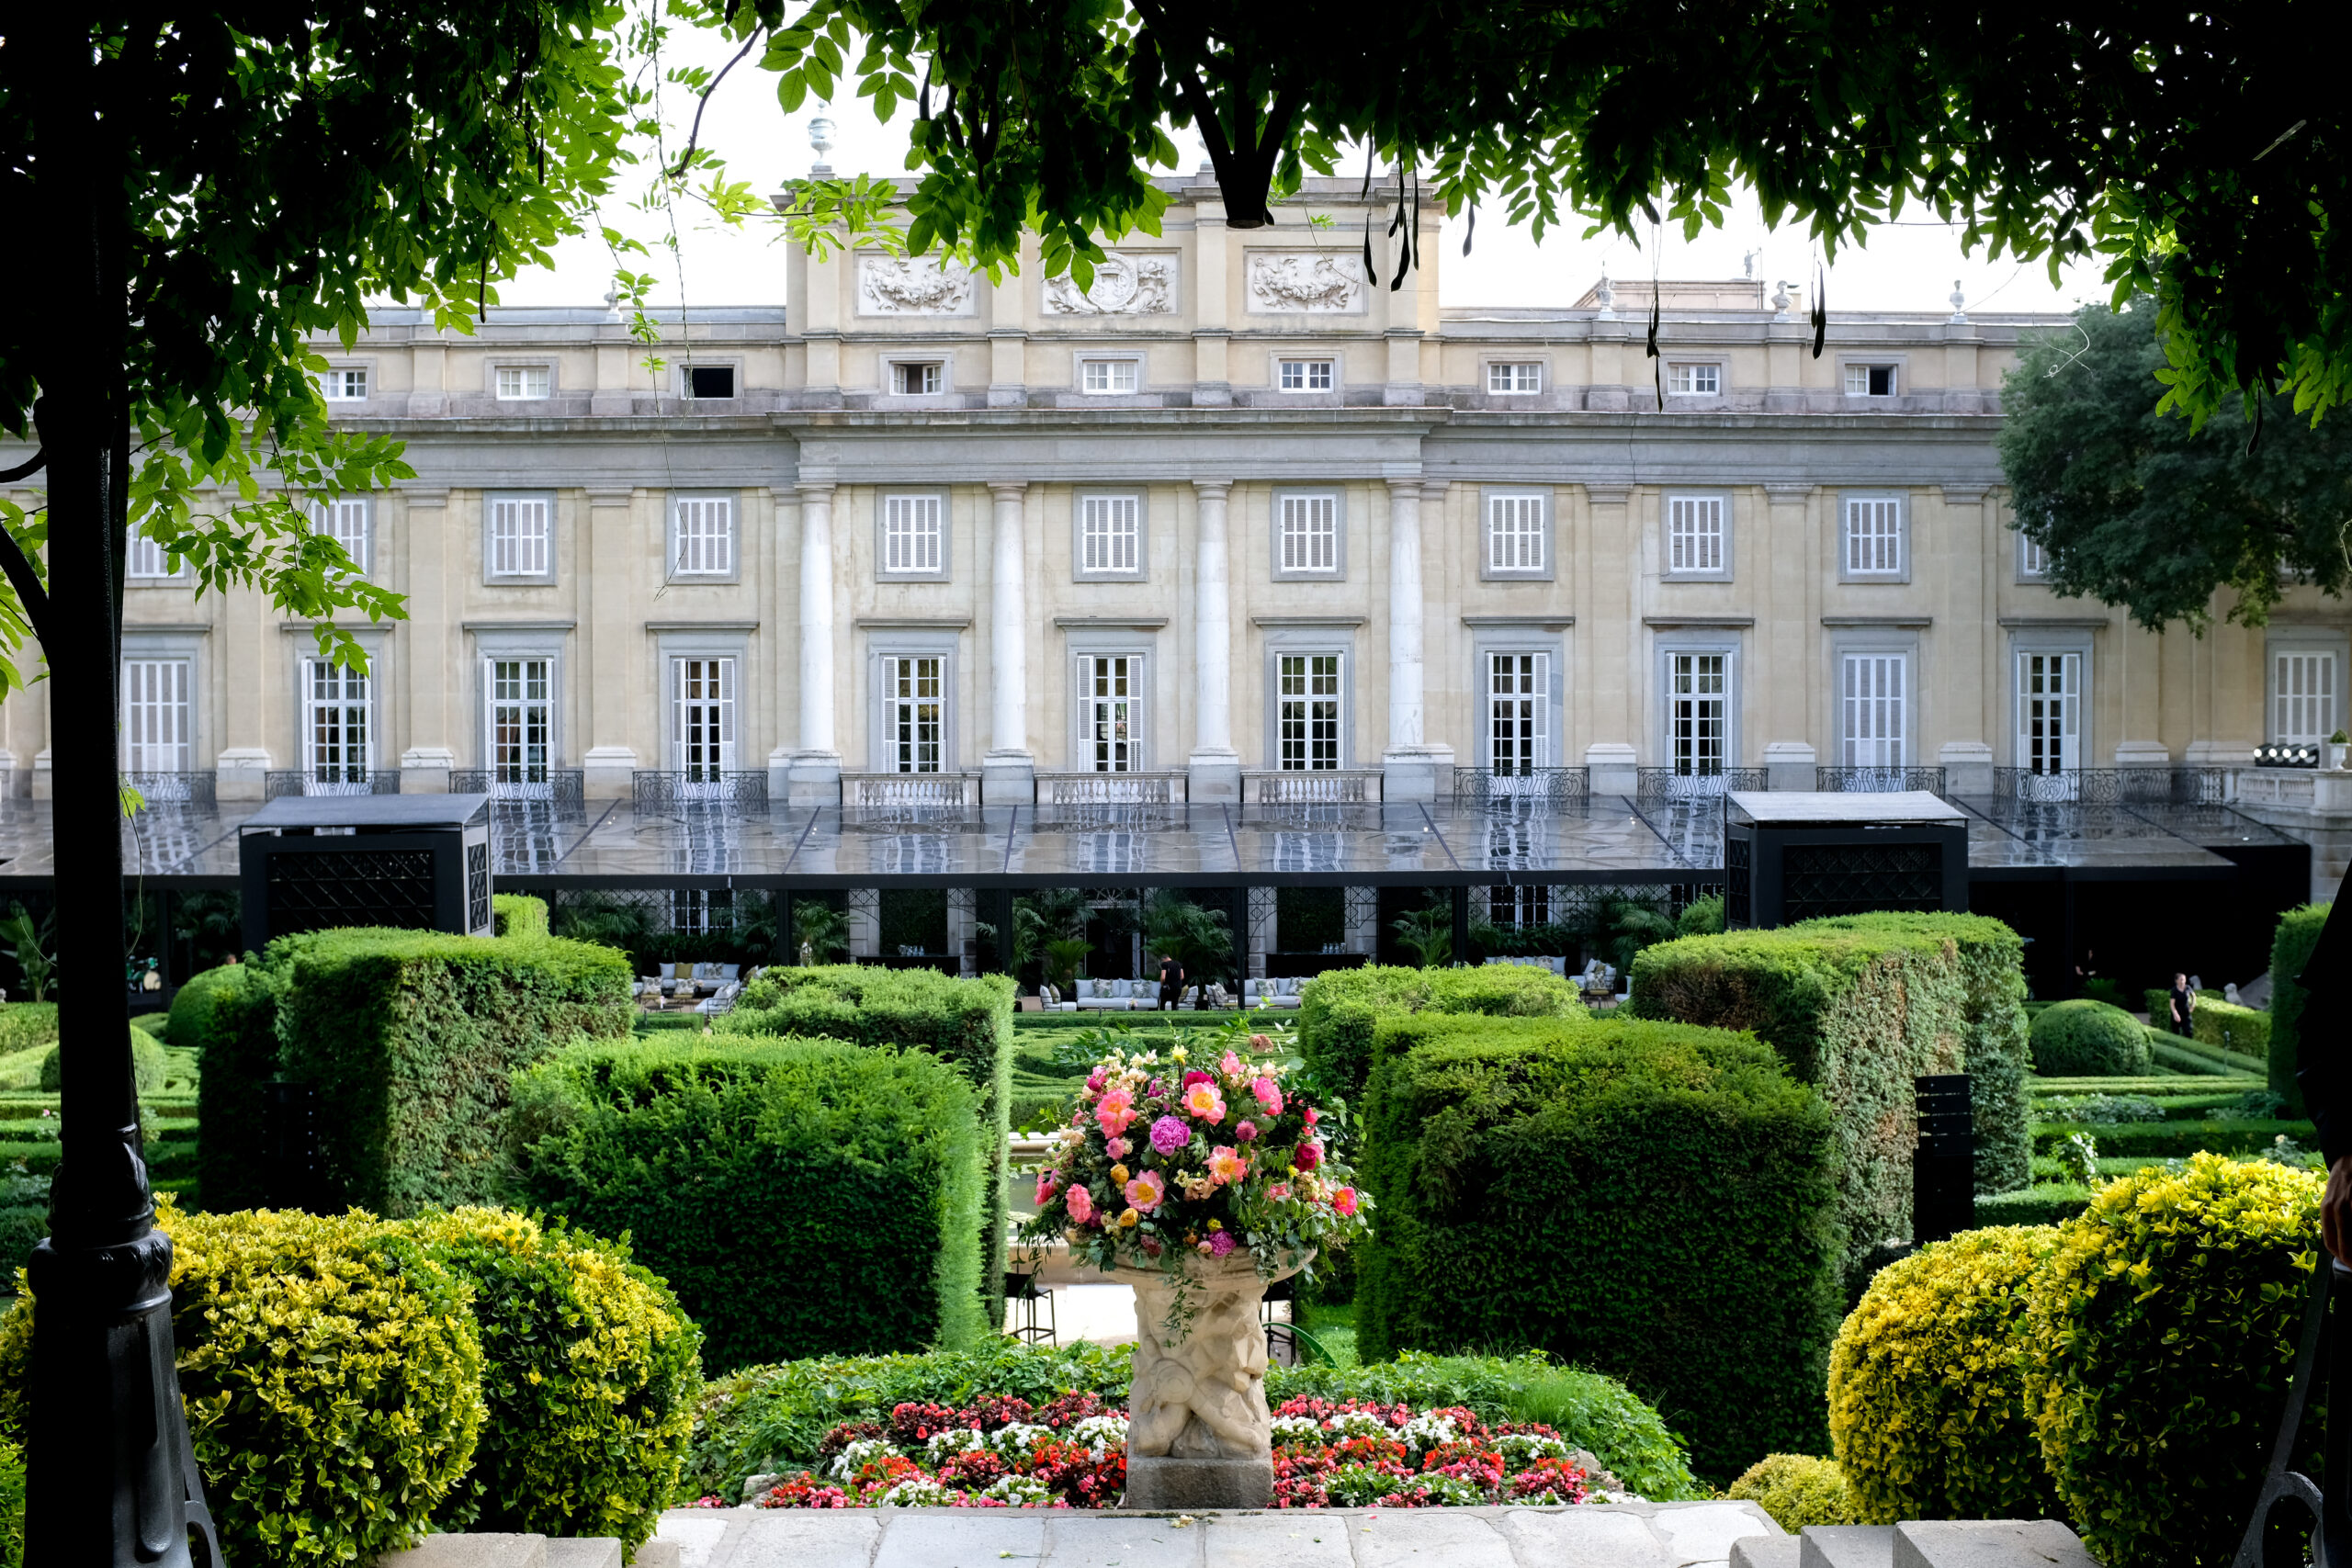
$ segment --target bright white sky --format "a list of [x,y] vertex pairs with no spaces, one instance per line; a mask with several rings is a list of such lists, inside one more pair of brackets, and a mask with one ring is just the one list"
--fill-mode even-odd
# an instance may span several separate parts
[[[1827,273],[1830,309],[1944,312],[1956,277],[1972,311],[2064,310],[2108,296],[2096,266],[2072,266],[2053,289],[2044,264],[1962,255],[1957,233],[1922,212],[1873,231],[1866,249],[1843,251]],[[765,194],[788,178],[805,176],[815,159],[808,140],[808,124],[822,111],[838,126],[829,161],[837,173],[904,173],[906,109],[889,125],[879,124],[863,99],[826,111],[810,105],[787,118],[776,104],[773,77],[747,61],[722,83],[703,120],[703,140],[728,158],[730,175]],[[1440,274],[1442,305],[1567,306],[1582,296],[1606,265],[1612,277],[1646,277],[1654,265],[1645,249],[1611,234],[1583,240],[1581,224],[1549,233],[1540,246],[1487,211],[1470,256],[1462,257],[1460,224],[1447,221]],[[772,223],[735,231],[702,226],[697,207],[680,203],[684,287],[692,306],[783,303],[782,231]],[[1769,283],[1788,278],[1801,300],[1816,254],[1801,227],[1767,231],[1753,201],[1744,201],[1725,224],[1685,243],[1676,228],[1663,235],[1657,269],[1668,278],[1734,278],[1743,276],[1743,255],[1756,250],[1756,275]],[[599,301],[608,287],[612,265],[601,242],[581,238],[560,246],[556,267],[530,272],[502,289],[502,302],[515,305],[589,305]],[[687,30],[673,36],[672,55],[721,65],[726,54],[709,36]],[[650,244],[662,231],[662,221],[614,200],[606,218]],[[652,303],[674,308],[681,288],[657,246],[657,261],[632,258],[629,265],[664,278]],[[1178,139],[1179,151],[1191,164],[1204,162],[1198,141],[1188,132]],[[673,125],[692,117],[690,99],[666,105]]]

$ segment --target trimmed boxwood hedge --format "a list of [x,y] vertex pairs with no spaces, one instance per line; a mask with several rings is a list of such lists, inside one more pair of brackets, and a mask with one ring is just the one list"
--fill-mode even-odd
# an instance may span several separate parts
[[549,909],[545,900],[523,895],[492,894],[494,935],[504,937],[549,935]]
[[272,973],[256,964],[232,964],[197,974],[177,991],[169,1015],[174,1041],[196,1052],[203,1068],[198,1086],[198,1190],[208,1209],[221,1212],[259,1207],[270,1200],[266,1188],[266,1083],[277,1076],[278,1048],[276,1026],[279,987]]
[[2282,914],[2275,932],[2269,972],[2272,983],[2267,1066],[2270,1089],[2287,1099],[2289,1109],[2299,1115],[2306,1111],[2296,1076],[2301,1016],[2309,995],[2297,981],[2315,947],[2333,904],[2316,902]]
[[2005,922],[1986,917],[1962,914],[1883,912],[1808,921],[1789,929],[1801,931],[1883,930],[1912,932],[1951,942],[1960,968],[1966,1034],[1965,1070],[1971,1075],[1975,1143],[1975,1189],[1978,1193],[2002,1192],[2023,1183],[2029,1176],[2027,1084],[2030,1069],[2022,938]]
[[1394,1015],[1418,1013],[1527,1017],[1583,1017],[1585,1012],[1577,988],[1545,968],[1498,964],[1448,970],[1431,970],[1377,965],[1325,973],[1302,988],[1298,1017],[1298,1043],[1301,1055],[1329,1090],[1351,1100],[1362,1094],[1372,1072],[1374,1037],[1381,1020]]
[[770,969],[746,987],[737,1008],[713,1021],[715,1037],[814,1036],[874,1047],[895,1046],[922,1050],[955,1069],[975,1091],[975,1108],[988,1161],[983,1188],[984,1260],[978,1286],[982,1314],[993,1324],[1001,1311],[1001,1277],[1007,1254],[1014,983],[1002,975],[959,980],[930,970],[892,971],[876,966],[829,965]]
[[922,1053],[807,1040],[785,1042],[582,1043],[518,1076],[506,1133],[521,1196],[600,1235],[628,1234],[640,1261],[666,1280],[705,1333],[704,1363],[713,1371],[813,1355],[964,1347],[995,1325],[980,1314],[982,1134],[972,1089],[951,1068]]
[[1358,1344],[1368,1363],[1407,1348],[1505,1350],[1532,1346],[1622,1379],[1690,1441],[1693,1469],[1724,1481],[1769,1452],[1818,1450],[1826,1439],[1821,1388],[1838,1317],[1845,1237],[1838,1217],[1838,1136],[1829,1108],[1751,1036],[1679,1024],[1620,1020],[1493,1020],[1425,1016],[1390,1021],[1367,1099],[1361,1178],[1378,1201],[1376,1235],[1359,1260]]
[[1967,1063],[1969,990],[1952,939],[1874,924],[1848,928],[1815,924],[1678,940],[1647,947],[1634,958],[1628,1010],[1634,1016],[1751,1032],[1774,1048],[1793,1077],[1817,1088],[1835,1116],[1841,1155],[1841,1221],[1847,1232],[1849,1284],[1858,1290],[1877,1248],[1911,1240],[1912,1158],[1917,1140],[1916,1076],[1961,1072]]
[[401,1218],[433,1207],[494,1201],[501,1196],[500,1129],[511,1076],[579,1036],[626,1037],[630,1025],[632,977],[625,953],[610,948],[549,937],[485,938],[364,928],[305,933],[274,942],[264,960],[283,982],[277,1010],[278,1073],[314,1085],[328,1113],[318,1118],[325,1201]]
[[2036,1013],[2029,1033],[2036,1072],[2053,1077],[2144,1076],[2150,1062],[2150,1031],[2122,1009],[2095,998],[2080,998],[2057,1003]]
[[2316,1128],[2308,1121],[2269,1120],[2169,1120],[2162,1122],[2108,1124],[2039,1122],[2033,1131],[2034,1153],[2050,1154],[2072,1134],[2086,1133],[2094,1139],[2100,1156],[2130,1156],[2154,1159],[2183,1157],[2203,1151],[2228,1154],[2254,1154],[2270,1148],[2280,1134],[2316,1153]]

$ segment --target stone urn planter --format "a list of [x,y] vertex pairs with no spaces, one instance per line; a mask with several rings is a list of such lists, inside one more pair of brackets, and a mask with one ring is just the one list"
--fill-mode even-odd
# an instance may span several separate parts
[[[1271,1416],[1263,1390],[1268,1351],[1260,1313],[1268,1283],[1246,1250],[1220,1259],[1188,1258],[1189,1321],[1182,1338],[1168,1337],[1177,1282],[1158,1269],[1116,1268],[1112,1276],[1135,1288],[1137,1337],[1129,1402],[1125,1508],[1149,1509],[1264,1508],[1272,1502]],[[1272,1277],[1285,1279],[1311,1261],[1311,1252]]]

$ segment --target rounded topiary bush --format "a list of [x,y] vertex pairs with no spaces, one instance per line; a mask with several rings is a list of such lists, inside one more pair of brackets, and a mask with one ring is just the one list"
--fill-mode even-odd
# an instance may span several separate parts
[[507,1212],[470,1208],[411,1222],[432,1256],[471,1284],[485,1364],[484,1393],[488,1413],[471,1473],[443,1507],[444,1519],[481,1530],[568,1537],[616,1536],[631,1552],[651,1535],[677,1482],[699,1390],[699,1332],[662,1280],[629,1261],[625,1247]]
[[[166,1075],[166,1060],[164,1046],[151,1035],[134,1023],[130,1031],[133,1059],[135,1092],[143,1095],[160,1090],[164,1086]],[[57,1093],[62,1091],[61,1046],[52,1046],[41,1062],[40,1087],[44,1093]]]
[[2030,1024],[2030,1042],[2034,1071],[2045,1077],[2129,1077],[2145,1075],[2151,1059],[2145,1028],[2121,1009],[2096,999],[2079,998],[2055,1004],[2041,1010]]
[[1856,1523],[1848,1481],[1837,1461],[1804,1455],[1770,1454],[1752,1466],[1734,1482],[1724,1495],[1733,1500],[1754,1500],[1785,1530],[1793,1535],[1811,1526],[1838,1526]]
[[2290,1382],[2318,1236],[2319,1174],[2200,1153],[2177,1171],[2152,1167],[2102,1187],[2083,1215],[2062,1227],[2057,1247],[2042,1267],[2018,1333],[2025,1399],[2059,1499],[2095,1557],[2109,1568],[2156,1568],[2229,1562],[2253,1506]]
[[2056,1226],[1999,1226],[1962,1234],[1889,1265],[1877,1274],[1843,1325],[1832,1350],[1828,1387],[1830,1431],[1860,1523],[1885,1524],[1920,1518],[2040,1518],[2057,1515],[2055,1496],[2024,1401],[2018,1327],[2041,1267],[2059,1243]]
[[[229,1562],[287,1568],[370,1561],[413,1543],[470,1466],[483,1416],[481,1352],[465,1286],[404,1229],[356,1211],[333,1219],[297,1213],[245,1212],[215,1216],[181,1214],[165,1204],[157,1217],[173,1239],[174,1336],[193,1447]],[[35,1302],[26,1294],[0,1326],[0,1436],[21,1438]]]

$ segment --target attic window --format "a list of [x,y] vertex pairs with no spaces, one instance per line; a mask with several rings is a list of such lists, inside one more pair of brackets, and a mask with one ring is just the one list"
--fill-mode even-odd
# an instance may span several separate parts
[[730,366],[696,366],[685,367],[685,396],[694,400],[728,400],[736,397],[734,367]]
[[1897,367],[1894,365],[1848,364],[1845,367],[1845,393],[1849,396],[1892,397],[1896,394]]

